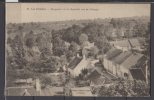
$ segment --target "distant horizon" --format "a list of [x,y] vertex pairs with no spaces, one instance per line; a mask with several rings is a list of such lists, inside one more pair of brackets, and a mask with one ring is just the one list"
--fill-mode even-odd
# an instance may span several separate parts
[[136,18],[143,17],[148,17],[149,18],[151,16],[134,16],[130,17],[119,17],[113,18],[115,17],[102,18],[86,19],[72,19],[68,20],[70,19],[66,20],[54,21],[38,21],[32,22],[34,21],[30,22],[22,22],[14,23],[16,22],[12,23],[12,22],[6,24],[20,24],[27,23],[25,24],[32,23],[50,23],[59,22],[72,21],[80,21],[84,20],[84,21],[89,20],[93,21],[91,20],[101,20],[110,19],[115,18],[113,19],[125,18],[129,18],[138,17]]
[[[133,17],[137,16],[138,17],[150,17],[150,4],[74,4],[54,3],[48,3],[50,4],[44,3],[8,3],[6,6],[7,10],[6,11],[7,18],[6,16],[6,23],[20,23],[39,22],[55,22],[59,21],[78,20],[92,20],[97,19],[116,18]],[[90,9],[88,10],[80,10],[82,9]],[[57,9],[55,10],[50,10],[52,9]],[[71,9],[76,9],[74,10],[69,10]],[[37,9],[38,10],[33,10],[33,9]],[[61,10],[56,10],[59,9]]]

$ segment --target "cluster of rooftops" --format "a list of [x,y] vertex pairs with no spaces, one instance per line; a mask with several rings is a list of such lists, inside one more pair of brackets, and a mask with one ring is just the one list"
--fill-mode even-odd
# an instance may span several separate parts
[[133,65],[138,65],[138,66],[135,67],[139,67],[139,66],[138,63],[141,62],[145,62],[146,58],[143,54],[134,52],[132,51],[125,51],[123,52],[122,50],[114,48],[111,49],[105,54],[105,58],[111,61],[115,64],[118,64],[123,66],[127,68],[131,68]]
[[[132,77],[132,79],[146,81],[147,79],[147,68],[146,70],[147,64],[147,58],[144,54],[138,53],[134,51],[130,50],[126,51],[123,51],[119,49],[113,47],[112,49],[111,49],[105,54],[104,59],[105,59],[111,62],[113,64],[104,64],[104,67],[110,66],[111,68],[112,70],[112,68],[118,66],[116,65],[120,66],[121,71],[126,70],[129,72]],[[120,71],[120,70],[115,69],[115,70]],[[123,73],[125,73],[124,71]]]

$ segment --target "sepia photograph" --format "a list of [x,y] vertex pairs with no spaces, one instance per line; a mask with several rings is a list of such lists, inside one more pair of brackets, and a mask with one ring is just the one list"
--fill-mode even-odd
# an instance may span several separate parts
[[6,22],[5,45],[5,95],[8,96],[70,96],[77,97],[75,96],[94,97],[149,97],[150,95],[150,42],[150,12],[151,7],[150,3],[144,4],[128,4],[124,3],[118,4],[95,4],[85,3],[83,4],[77,3],[6,3]]

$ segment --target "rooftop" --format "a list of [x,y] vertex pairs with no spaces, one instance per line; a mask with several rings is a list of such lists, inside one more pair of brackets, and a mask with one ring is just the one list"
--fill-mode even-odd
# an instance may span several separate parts
[[103,85],[105,83],[106,79],[106,78],[102,76],[97,78],[96,78],[92,80],[92,83],[95,85]]
[[[42,89],[41,92],[37,91],[36,90],[34,87],[10,87],[6,89],[6,95],[9,96],[53,96],[61,93],[62,96],[63,94],[63,90],[64,92],[63,87],[50,87]],[[25,91],[26,89],[26,93]]]
[[77,87],[75,88],[71,88],[72,97],[73,96],[93,96],[91,92],[90,87]]
[[138,80],[142,80],[145,81],[146,79],[144,74],[142,70],[140,69],[130,69],[130,72],[133,78],[134,79]]
[[130,68],[136,65],[137,63],[138,65],[139,59],[140,61],[143,56],[143,54],[138,53],[134,53],[126,59],[121,65],[124,67],[129,69]]
[[115,58],[113,60],[114,63],[119,64],[120,64],[126,60],[132,53],[131,51],[127,51],[123,52]]
[[68,68],[73,69],[79,64],[82,59],[81,57],[75,57],[68,66]]
[[[8,96],[39,96],[39,94],[34,87],[10,87],[6,89],[6,95]],[[25,88],[27,91],[26,95],[25,93]],[[28,95],[27,94],[28,92]]]
[[119,40],[111,42],[113,45],[114,43],[114,46],[126,47],[130,47],[131,46],[127,39],[123,40]]
[[110,42],[112,44],[114,44],[114,46],[127,47],[131,47],[142,46],[144,42],[145,39],[143,38],[131,38],[133,39],[128,39],[118,40]]
[[64,95],[64,91],[63,87],[47,87],[49,88],[42,89],[41,92],[41,96],[51,96],[60,95]]
[[101,74],[95,69],[93,70],[92,71],[90,74],[89,73],[87,77],[90,81],[91,80],[95,79],[101,76]]
[[139,40],[140,39],[129,39],[130,44],[131,42],[132,47],[139,46],[141,46],[142,45]]
[[106,58],[111,60],[112,59],[118,55],[123,51],[115,48],[111,48],[105,55]]

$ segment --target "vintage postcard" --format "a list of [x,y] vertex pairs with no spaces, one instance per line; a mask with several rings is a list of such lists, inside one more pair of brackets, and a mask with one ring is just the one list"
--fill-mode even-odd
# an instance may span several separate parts
[[150,10],[151,4],[91,4],[86,3],[82,4],[64,3],[6,3],[6,29],[5,54],[6,52],[5,61],[6,59],[5,66],[6,74],[5,95],[8,96],[70,96],[115,97],[145,97],[150,96]]

